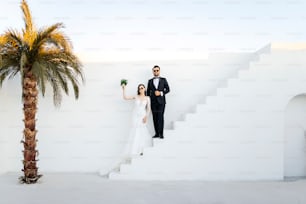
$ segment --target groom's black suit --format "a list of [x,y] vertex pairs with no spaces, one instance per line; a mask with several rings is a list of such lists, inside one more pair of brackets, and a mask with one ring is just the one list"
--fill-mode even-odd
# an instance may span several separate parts
[[[151,102],[151,107],[153,118],[155,132],[157,137],[163,138],[164,120],[164,113],[166,101],[165,95],[169,92],[170,92],[170,89],[167,81],[166,78],[158,77],[159,79],[158,87],[155,87],[153,80],[156,78],[153,78],[148,81],[147,92],[148,96],[150,96]],[[162,96],[156,96],[154,91],[158,91],[162,92]]]

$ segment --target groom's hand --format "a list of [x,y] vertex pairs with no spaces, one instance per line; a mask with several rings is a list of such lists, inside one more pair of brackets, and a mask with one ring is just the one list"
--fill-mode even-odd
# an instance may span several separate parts
[[155,91],[155,96],[160,96],[161,95],[160,91]]

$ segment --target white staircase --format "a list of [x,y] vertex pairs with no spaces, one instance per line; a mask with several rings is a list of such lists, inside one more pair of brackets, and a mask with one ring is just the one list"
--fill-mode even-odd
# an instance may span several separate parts
[[217,89],[217,94],[208,96],[205,103],[196,105],[196,111],[186,115],[183,121],[175,121],[173,130],[165,130],[165,140],[154,140],[154,147],[146,148],[143,156],[132,159],[131,164],[121,165],[120,172],[113,172],[109,174],[110,179],[160,180],[193,180],[197,179],[208,180],[241,180],[282,179],[284,170],[283,160],[284,142],[284,112],[287,104],[291,98],[301,93],[306,93],[306,51],[284,51],[272,50],[271,53],[262,53],[258,62],[250,62],[250,69],[239,70],[238,77],[228,79],[227,87]]
[[226,87],[228,78],[232,78],[237,77],[239,70],[245,70],[249,68],[250,62],[257,61],[262,53],[266,53],[270,51],[270,45],[268,45],[254,53],[214,53],[209,56],[207,60],[191,61],[164,64],[162,65],[168,69],[166,70],[162,69],[162,75],[167,76],[170,86],[171,92],[167,98],[168,104],[166,108],[166,128],[171,128],[172,126],[169,121],[183,120],[186,113],[193,112],[197,104],[205,102],[207,96],[216,94],[216,89],[219,87]]

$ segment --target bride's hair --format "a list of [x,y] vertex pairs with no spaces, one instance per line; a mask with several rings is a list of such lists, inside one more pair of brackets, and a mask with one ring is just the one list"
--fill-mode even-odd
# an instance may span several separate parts
[[[137,90],[137,95],[140,95],[139,89],[141,86],[145,89],[145,85],[143,84],[139,84]],[[146,95],[146,90],[145,90],[144,95]]]

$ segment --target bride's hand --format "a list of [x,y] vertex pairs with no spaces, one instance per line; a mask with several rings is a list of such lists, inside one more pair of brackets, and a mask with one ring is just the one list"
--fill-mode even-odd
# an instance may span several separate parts
[[143,123],[146,123],[147,121],[147,119],[146,115],[143,119]]

